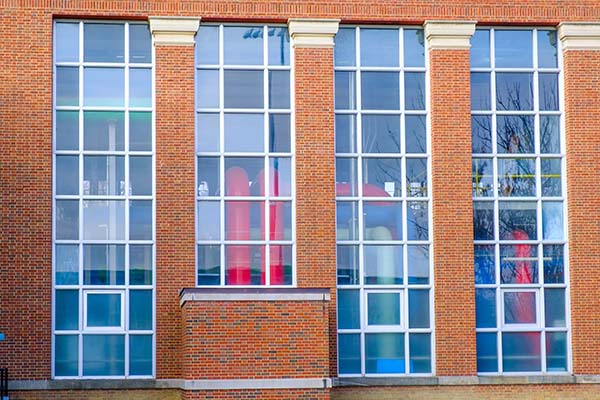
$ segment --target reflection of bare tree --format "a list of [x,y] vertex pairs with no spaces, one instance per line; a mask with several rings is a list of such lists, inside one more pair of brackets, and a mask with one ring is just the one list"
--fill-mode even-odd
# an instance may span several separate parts
[[497,143],[499,152],[517,154],[530,153],[534,153],[534,117],[529,115],[512,115],[508,116],[497,116]]
[[540,88],[539,93],[539,106],[541,110],[558,110],[558,83],[556,74],[539,74],[539,84]]
[[487,116],[472,116],[472,149],[473,153],[487,153],[492,151],[491,117]]
[[[497,74],[496,101],[496,108],[499,110],[533,110],[533,87],[532,74],[528,73],[504,73]],[[498,79],[502,77],[505,79]],[[503,85],[499,86],[501,82]]]
[[[425,110],[425,90],[424,73],[405,73],[405,88],[406,92],[405,97],[406,100],[405,109],[412,110]],[[412,82],[406,79],[407,75],[412,77]]]

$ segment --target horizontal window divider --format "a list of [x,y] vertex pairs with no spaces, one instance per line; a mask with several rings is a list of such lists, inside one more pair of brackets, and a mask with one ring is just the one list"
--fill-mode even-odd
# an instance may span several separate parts
[[538,324],[534,325],[535,324],[502,324],[502,333],[525,332],[533,332],[540,333],[546,329]]
[[404,327],[400,325],[395,326],[393,325],[368,325],[368,322],[365,326],[364,331],[366,334],[373,333],[405,333],[407,329]]
[[349,329],[342,329],[338,328],[338,333],[343,334],[361,333],[361,331],[359,328]]
[[153,331],[151,330],[131,330],[131,328],[128,332],[128,333],[130,336],[143,335],[148,335],[153,334]]
[[226,201],[264,201],[268,200],[273,201],[292,201],[294,197],[284,196],[279,197],[273,196],[219,196],[221,197],[213,196],[197,196],[198,201],[206,200],[207,201],[216,201],[222,199]]
[[251,70],[260,71],[266,69],[270,70],[287,71],[291,71],[291,65],[281,65],[259,64],[248,65],[210,64],[196,64],[196,69],[200,70],[204,70],[211,69],[216,70],[222,68],[225,70]]
[[562,160],[565,155],[561,153],[473,153],[472,158],[490,158],[494,157],[501,158],[532,158],[539,157],[545,159],[553,159]]
[[481,333],[497,333],[499,330],[499,328],[495,327],[479,328],[478,326],[476,329],[476,332]]
[[432,286],[432,284],[421,284],[403,283],[405,284],[387,285],[363,284],[362,286],[365,290],[372,291],[379,291],[394,290],[392,291],[407,289],[430,289]]
[[268,108],[264,107],[262,108],[224,108],[223,111],[225,115],[230,114],[236,113],[253,114],[263,114],[267,112]]
[[352,115],[357,115],[358,113],[359,112],[355,109],[337,109],[333,112],[335,112],[335,114]]
[[222,244],[227,245],[264,245],[268,244],[275,245],[292,245],[295,243],[292,241],[277,241],[277,242],[265,240],[252,240],[238,241],[224,240],[226,241],[221,241]]

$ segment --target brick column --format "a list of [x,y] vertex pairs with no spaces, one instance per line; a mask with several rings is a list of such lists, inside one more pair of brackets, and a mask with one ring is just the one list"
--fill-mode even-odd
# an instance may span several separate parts
[[289,30],[292,40],[294,56],[295,107],[296,201],[296,262],[298,287],[329,288],[331,292],[330,315],[330,354],[331,374],[335,375],[336,357],[336,303],[335,299],[336,277],[335,179],[334,136],[334,81],[333,38],[338,29],[339,20],[290,19]]
[[155,49],[156,80],[156,270],[156,378],[177,378],[181,373],[181,312],[178,293],[182,288],[195,286],[195,213],[194,182],[195,178],[194,133],[195,118],[194,101],[194,38],[199,26],[199,18],[149,17]]
[[442,376],[476,375],[475,307],[472,208],[471,158],[470,89],[470,38],[475,28],[475,22],[427,21],[424,26],[429,51],[431,124],[433,244],[436,375]]
[[600,24],[570,23],[559,25],[559,36],[562,43],[563,55],[566,143],[566,163],[568,215],[569,264],[573,373],[578,374],[600,374],[600,299],[598,292],[600,285],[600,276],[597,271],[600,258],[600,249],[598,245],[600,241],[600,199],[596,189],[600,187],[600,170],[598,162],[600,151],[600,86],[598,80],[600,73]]

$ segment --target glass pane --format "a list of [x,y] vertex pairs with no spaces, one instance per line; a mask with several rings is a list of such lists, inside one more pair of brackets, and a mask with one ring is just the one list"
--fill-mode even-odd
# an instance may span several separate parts
[[427,184],[427,158],[406,158],[406,174],[407,196],[412,197],[425,197],[428,195]]
[[152,330],[152,290],[131,290],[129,293],[129,330]]
[[335,71],[335,109],[341,110],[344,109],[356,109],[356,99],[355,76],[355,72]]
[[360,290],[338,290],[338,329],[360,329]]
[[429,245],[410,245],[407,247],[408,251],[408,284],[429,284],[429,272],[430,268],[429,257]]
[[264,285],[266,281],[265,271],[264,246],[258,245],[229,245],[225,247],[225,255],[226,267],[225,274],[225,285]]
[[152,335],[131,335],[129,338],[130,342],[129,343],[129,375],[141,375],[148,376],[152,375]]
[[55,364],[55,376],[78,376],[78,335],[55,335],[55,352],[54,356]]
[[378,333],[376,334],[365,334],[365,339],[366,373],[378,373],[382,374],[389,373],[405,373],[404,344],[404,333]]
[[229,157],[225,159],[225,196],[263,196],[265,192],[264,183],[264,158],[260,157]]
[[508,153],[512,154],[523,153],[534,153],[534,116],[497,116],[497,148],[498,153]]
[[537,225],[536,202],[499,202],[499,218],[500,240],[537,240]]
[[86,23],[84,26],[84,62],[116,62],[121,63],[125,62],[124,53],[124,25],[120,24],[110,24]]
[[129,279],[130,285],[152,285],[152,270],[153,262],[152,245],[129,245]]
[[125,201],[83,201],[83,238],[86,240],[125,240]]
[[494,240],[494,202],[473,202],[474,240]]
[[541,68],[557,68],[557,38],[556,31],[542,30],[538,30],[537,34],[538,44],[537,42],[538,50],[538,66]]
[[226,152],[264,152],[264,114],[250,114],[226,113],[224,117],[224,144]]
[[[293,253],[292,246],[288,246],[270,245],[270,278],[269,285],[291,285],[292,283]],[[267,284],[265,283],[261,282],[261,284]]]
[[560,137],[560,116],[540,116],[540,135],[541,153],[548,153],[557,154],[561,152]]
[[344,158],[336,157],[335,165],[336,177],[336,196],[357,196],[357,176],[358,172],[357,165],[357,160],[354,158]]
[[506,284],[529,284],[538,282],[538,271],[537,246],[528,244],[519,244],[515,245],[500,245],[500,267],[501,283]]
[[198,233],[197,240],[220,240],[220,201],[202,201],[198,203],[197,213],[198,217]]
[[79,200],[56,200],[55,220],[56,232],[55,231],[56,240],[77,240],[79,236]]
[[55,290],[55,330],[79,330],[79,290]]
[[429,296],[429,290],[409,290],[408,296],[409,306],[409,328],[430,328],[429,319],[430,315]]
[[196,150],[204,152],[217,152],[220,148],[220,115],[216,113],[198,113],[196,120],[196,130],[197,134],[196,139]]
[[221,260],[220,253],[221,255],[220,245],[198,245],[198,285],[219,285],[220,283]]
[[[405,72],[404,78],[405,110],[425,110],[425,74],[420,72]],[[397,86],[393,86],[394,89],[397,89]]]
[[55,23],[55,62],[79,62],[79,23]]
[[362,108],[366,110],[400,110],[399,82],[399,72],[363,72],[361,76],[362,104]]
[[425,62],[424,51],[424,34],[423,30],[404,29],[404,67],[424,67]]
[[55,173],[56,191],[56,195],[75,195],[79,194],[79,156],[56,156],[56,169]]
[[402,194],[401,158],[363,158],[363,196],[374,197],[400,197]]
[[124,371],[125,335],[83,335],[83,374],[87,376],[95,376],[124,375]]
[[[472,161],[472,174],[473,196],[476,197],[490,197],[494,195],[493,180],[493,159],[473,158]],[[499,158],[498,162],[503,162],[503,160]]]
[[481,373],[484,372],[497,372],[498,368],[497,343],[497,333],[477,333],[476,336],[477,364],[477,372]]
[[502,333],[503,362],[504,372],[516,372],[537,371],[541,371],[540,338],[540,332],[526,332],[522,333]]
[[55,245],[55,255],[56,285],[78,285],[79,267],[79,245]]
[[337,279],[338,285],[359,285],[359,253],[358,246],[337,246],[337,255],[336,259],[337,267]]
[[369,245],[364,247],[364,264],[365,284],[403,284],[403,257],[402,246],[396,245],[381,245],[379,246]]
[[496,73],[496,109],[501,111],[508,110],[533,110],[533,73]]
[[472,142],[472,153],[492,153],[491,122],[491,116],[471,116]]
[[87,296],[87,307],[86,311],[87,319],[87,327],[118,327],[122,326],[122,296],[118,293],[111,294],[89,293]]
[[535,184],[536,180],[535,165],[535,159],[531,158],[502,158],[498,160],[498,190],[500,196],[511,197],[519,197],[536,196],[536,191]]
[[495,264],[494,245],[474,245],[475,284],[491,284],[495,283]]
[[132,63],[152,63],[152,40],[149,28],[149,26],[145,24],[129,24],[129,61]]
[[533,54],[532,30],[495,30],[495,64],[496,68],[511,67],[532,67]]
[[472,72],[471,75],[471,110],[491,110],[491,98],[490,73],[476,73]]
[[338,240],[358,240],[358,202],[342,202],[338,201],[336,204],[336,236]]
[[561,159],[555,158],[557,159],[541,159],[541,176],[542,192],[542,196],[561,196],[562,192],[561,183]]
[[264,215],[264,202],[234,201],[225,201],[225,240],[265,240]]
[[566,332],[546,332],[546,363],[548,372],[567,371],[567,337]]
[[292,240],[292,209],[291,202],[275,201],[271,201],[269,206],[270,208],[270,240]]
[[214,65],[219,64],[219,26],[200,26],[200,27],[196,36],[196,62],[199,64],[212,64]]
[[56,106],[75,106],[79,105],[79,69],[76,67],[56,67]]
[[129,240],[152,240],[153,225],[152,222],[152,200],[145,201],[137,200],[135,201],[130,201],[129,214],[129,221],[130,225],[129,230]]
[[269,71],[269,107],[272,109],[290,109],[290,71]]
[[543,237],[544,240],[563,240],[563,206],[562,202],[542,202],[542,215]]
[[544,256],[543,260],[544,266],[544,283],[564,283],[564,245],[544,245],[543,250]]
[[279,27],[268,27],[268,44],[269,52],[268,57],[269,65],[290,65],[290,39],[287,28]]
[[132,156],[128,158],[130,163],[129,169],[130,177],[130,195],[152,195],[152,175],[153,170],[152,165],[152,156],[140,157],[136,157]]
[[[116,151],[120,151],[124,150],[124,123],[125,117],[123,112],[105,111],[84,111],[84,150]],[[138,118],[130,114],[130,124],[138,122]],[[152,134],[150,130],[148,137]],[[134,122],[132,118],[136,119]]]
[[125,181],[125,170],[124,161],[125,157],[121,156],[84,156],[84,170],[83,195],[95,195],[99,196],[116,195],[124,196],[126,194]]
[[290,114],[269,114],[269,152],[282,152],[287,153],[291,152],[291,141]]
[[198,157],[197,162],[198,191],[197,195],[201,197],[208,196],[217,196],[221,193],[220,188],[220,157]]
[[361,29],[360,33],[361,47],[360,45],[361,66],[394,67],[399,66],[399,31],[396,29]]
[[335,62],[335,66],[354,66],[356,61],[355,28],[340,28],[335,37],[334,56]]
[[224,70],[224,108],[263,108],[264,104],[263,89],[264,91],[263,82],[264,76],[263,71]]
[[56,111],[55,130],[56,150],[79,150],[79,111]]
[[124,68],[98,68],[86,67],[84,70],[84,106],[97,106],[120,107],[125,106],[124,89]]
[[129,106],[134,107],[152,107],[152,70],[150,69],[131,68],[129,71]]
[[401,325],[401,316],[400,293],[367,293],[367,300],[368,307],[367,312],[367,325]]
[[545,327],[566,327],[565,310],[565,289],[550,289],[546,288],[544,291],[545,313]]
[[381,241],[398,240],[402,239],[402,202],[363,202],[363,209],[364,240],[372,240]]
[[405,118],[405,137],[406,153],[427,153],[426,117],[421,115],[407,115]]
[[200,108],[219,108],[219,70],[209,70],[201,69],[197,70],[196,79],[196,106]]
[[134,151],[152,151],[152,112],[129,112],[129,150]]
[[125,245],[83,245],[84,285],[123,285],[125,282]]
[[552,73],[539,73],[539,106],[540,110],[557,111],[559,110],[558,74]]
[[536,307],[536,294],[533,292],[504,292],[504,324],[537,324]]
[[428,217],[428,202],[407,202],[407,240],[429,240]]
[[364,115],[362,118],[362,153],[400,153],[401,142],[400,133],[400,116],[396,115]]
[[361,357],[360,334],[338,334],[338,348],[339,370],[339,374],[359,374],[361,371]]
[[409,335],[410,373],[431,373],[431,334],[421,334],[412,333]]
[[253,27],[224,27],[224,63],[230,65],[263,65],[263,28],[258,26]]
[[471,68],[484,67],[490,67],[490,31],[486,29],[477,29],[474,34],[471,38],[470,61]]

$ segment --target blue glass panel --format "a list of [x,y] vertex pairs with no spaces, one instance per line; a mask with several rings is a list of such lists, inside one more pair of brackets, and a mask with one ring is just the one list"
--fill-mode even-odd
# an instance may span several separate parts
[[540,115],[540,132],[541,152],[544,153],[559,154],[561,149],[560,140],[560,116],[552,116]]
[[130,285],[152,285],[152,272],[153,260],[152,245],[130,245],[129,252],[129,279]]
[[198,157],[197,162],[198,196],[202,197],[207,196],[218,196],[220,193],[220,157]]
[[56,156],[55,174],[56,190],[56,195],[75,195],[79,194],[79,156]]
[[405,373],[404,343],[404,333],[379,333],[377,334],[365,334],[366,373],[378,373],[382,374],[389,373]]
[[472,68],[483,67],[490,67],[490,30],[483,30],[477,29],[471,39],[470,62]]
[[125,372],[124,366],[125,340],[125,335],[83,335],[83,375],[88,376],[123,376]]
[[57,240],[76,240],[79,236],[79,201],[75,200],[56,200],[55,221],[56,230],[55,234]]
[[499,218],[500,240],[537,240],[537,223],[536,202],[499,202]]
[[471,110],[491,110],[491,98],[490,73],[471,73]]
[[355,72],[337,71],[335,74],[335,109],[355,109],[356,105]]
[[477,359],[477,372],[498,372],[497,340],[497,333],[477,333],[476,337]]
[[542,30],[537,31],[538,44],[537,42],[538,52],[538,66],[541,68],[557,68],[557,38],[556,31]]
[[355,28],[341,28],[337,33],[335,37],[334,56],[335,62],[335,66],[354,66],[356,62]]
[[536,294],[533,292],[504,292],[504,324],[537,324],[536,305]]
[[230,65],[261,65],[264,63],[263,58],[263,27],[259,26],[252,27],[224,27],[224,63]]
[[402,236],[402,202],[369,202],[364,202],[363,209],[364,240],[401,240]]
[[79,294],[78,290],[56,290],[55,295],[55,330],[75,330],[79,329]]
[[220,221],[220,201],[201,201],[197,203],[197,213],[198,223],[197,240],[220,240],[220,230],[221,226]]
[[224,117],[224,143],[225,151],[230,152],[264,152],[264,114],[234,113],[226,113]]
[[[270,183],[269,196],[292,196],[291,190],[292,182],[292,165],[290,157],[269,157],[269,181]],[[291,240],[290,236],[289,240]]]
[[546,332],[546,364],[548,372],[567,371],[567,337],[566,332]]
[[360,294],[359,290],[338,290],[338,329],[360,329]]
[[268,57],[269,65],[290,65],[290,40],[287,28],[281,27],[268,27],[268,51],[269,49]]
[[358,202],[338,202],[336,204],[336,236],[338,240],[358,240]]
[[404,29],[404,67],[424,67],[425,62],[424,51],[424,32],[420,29],[416,30],[410,29]]
[[412,197],[426,197],[428,194],[427,167],[427,158],[408,158],[405,160],[406,166],[406,174],[407,196]]
[[407,202],[407,240],[429,240],[429,236],[428,221],[429,217],[428,210],[428,202]]
[[264,88],[263,84],[264,76],[263,71],[227,70],[224,73],[224,108],[264,108],[264,101],[263,92]]
[[[356,118],[354,115],[342,114],[337,114],[335,117],[335,145],[336,153],[353,153],[357,151],[356,144]],[[363,131],[364,133],[365,116],[363,119]]]
[[495,30],[495,65],[497,68],[506,67],[533,67],[533,52],[532,48],[533,44],[531,30]]
[[152,40],[148,24],[129,24],[129,61],[132,63],[152,63]]
[[496,110],[502,111],[511,110],[533,110],[533,73],[496,73]]
[[290,71],[269,71],[269,107],[272,109],[290,109]]
[[[87,23],[84,26],[84,62],[113,62],[121,63],[125,62],[124,53],[124,25],[120,24],[109,24]],[[109,80],[103,83],[112,82]]]
[[196,128],[197,133],[196,142],[196,147],[197,151],[212,152],[220,151],[220,115],[217,113],[197,113]]
[[361,66],[394,67],[399,66],[399,33],[398,29],[361,29],[360,33],[361,47],[360,45]]
[[405,118],[405,137],[406,153],[420,153],[422,154],[427,153],[426,117],[422,115],[407,115]]
[[409,245],[407,249],[408,251],[408,284],[429,284],[429,272],[430,268],[429,255],[429,245]]
[[152,330],[152,290],[131,290],[129,293],[129,330]]
[[130,195],[152,195],[152,156],[129,156],[130,190]]
[[526,115],[514,115],[516,116],[497,115],[497,149],[498,153],[508,153],[513,154],[534,153],[534,116]]
[[363,196],[384,197],[401,197],[402,188],[401,158],[363,158]]
[[495,270],[494,245],[475,245],[474,248],[475,274],[475,284],[491,284],[495,283]]
[[491,328],[496,327],[496,293],[495,289],[476,289],[476,328]]
[[124,68],[98,68],[86,67],[84,70],[84,106],[108,106],[121,107],[125,105],[124,92]]
[[402,246],[396,245],[382,245],[376,246],[372,245],[364,246],[364,264],[365,284],[403,284],[403,265]]
[[84,230],[83,235],[86,240],[125,240],[125,201],[90,201],[84,200],[83,209],[83,224]]
[[565,310],[565,289],[550,289],[546,288],[544,291],[545,313],[545,327],[566,327]]
[[[500,245],[500,273],[501,283],[506,284],[523,284],[538,283],[538,278],[537,245],[524,243],[515,245]],[[515,237],[522,237],[522,231],[515,231]]]
[[548,240],[562,240],[564,235],[563,234],[564,223],[563,222],[563,203],[558,201],[554,202],[544,201],[542,204],[542,217],[543,239]]
[[545,159],[541,158],[541,174],[542,196],[562,196],[561,168],[562,160],[558,158]]
[[471,117],[472,141],[472,153],[491,153],[492,151],[491,116],[482,116],[479,115]]
[[78,285],[79,258],[79,249],[78,245],[56,245],[55,250],[56,285]]
[[544,259],[543,257],[544,269],[544,283],[564,283],[564,245],[544,245],[543,248]]
[[83,187],[83,195],[96,195],[100,196],[115,195],[125,195],[126,191],[125,184],[125,157],[121,156],[84,156],[83,169],[84,176]]
[[75,106],[79,105],[79,69],[76,67],[56,67],[56,106]]
[[[476,197],[490,197],[494,195],[493,178],[493,159],[481,158],[472,158],[472,174],[473,196]],[[502,163],[503,159],[499,159],[498,162]]]
[[367,302],[368,306],[367,313],[368,325],[400,325],[401,321],[400,300],[400,293],[368,293],[368,297]]
[[55,369],[54,371],[56,376],[78,376],[78,335],[55,335]]
[[[405,72],[404,78],[405,110],[425,110],[425,74],[420,72]],[[397,85],[392,87],[396,89]]]
[[55,134],[56,146],[56,150],[79,150],[79,111],[56,111],[55,127],[56,131]]
[[[125,112],[109,111],[84,111],[84,150],[113,151],[124,151],[124,136],[125,116]],[[137,130],[135,126],[139,119],[137,116],[143,113],[130,113],[130,125],[133,129],[130,133],[130,147],[133,143],[131,141],[136,134]],[[148,137],[151,135],[151,125],[150,126]],[[151,115],[151,113],[145,113],[144,114]],[[151,124],[150,117],[148,123]]]
[[360,338],[360,334],[338,334],[339,370],[339,374],[359,374],[361,371],[361,361]]
[[145,201],[137,200],[135,201],[130,201],[129,214],[129,219],[130,223],[129,230],[130,230],[129,235],[130,240],[152,240],[153,227],[152,222],[152,200]]
[[399,73],[395,72],[363,72],[361,76],[362,104],[362,108],[368,110],[397,110],[400,108],[399,87]]
[[337,267],[337,279],[338,285],[359,285],[359,253],[358,246],[337,246],[337,255],[336,259]]
[[152,375],[152,335],[131,335],[129,338],[129,375],[147,376]]
[[152,69],[131,68],[129,71],[129,105],[132,107],[152,107]]
[[55,23],[55,62],[75,62],[79,61],[79,23]]
[[409,335],[410,373],[431,373],[431,334],[421,334],[412,333]]
[[409,328],[429,328],[430,324],[429,320],[430,314],[429,294],[429,290],[409,290],[408,296],[409,306]]
[[401,140],[400,133],[400,116],[396,115],[364,115],[362,118],[362,153],[400,153]]
[[559,111],[559,97],[558,78],[558,74],[550,73],[541,73],[538,75],[539,83],[539,106],[540,110],[545,111]]
[[201,64],[208,64],[215,65],[219,64],[219,26],[200,26],[200,27],[196,36],[196,63]]
[[220,285],[221,258],[220,245],[198,245],[198,285]]
[[84,245],[83,250],[84,276],[84,284],[95,285],[124,285],[125,245]]
[[290,114],[269,114],[269,152],[291,152],[291,131]]
[[541,371],[540,338],[540,332],[524,332],[522,333],[502,333],[503,367],[505,372],[516,372]]
[[208,70],[202,69],[197,71],[196,78],[196,106],[200,108],[219,108],[219,70]]
[[534,158],[502,158],[498,160],[498,191],[500,196],[507,197],[531,197],[536,195],[536,163]]
[[87,295],[87,327],[120,327],[122,318],[121,307],[122,297],[119,293],[109,294],[91,293]]

